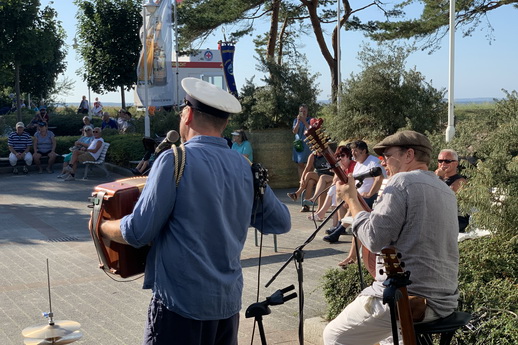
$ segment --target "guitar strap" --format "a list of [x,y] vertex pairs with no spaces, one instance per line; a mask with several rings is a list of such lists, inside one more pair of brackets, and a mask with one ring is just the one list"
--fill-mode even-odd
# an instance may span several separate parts
[[176,185],[177,188],[178,186],[180,181],[185,167],[186,157],[186,153],[184,144],[182,143],[181,145],[177,146],[173,144],[171,147],[173,154],[175,158],[174,165],[174,173]]

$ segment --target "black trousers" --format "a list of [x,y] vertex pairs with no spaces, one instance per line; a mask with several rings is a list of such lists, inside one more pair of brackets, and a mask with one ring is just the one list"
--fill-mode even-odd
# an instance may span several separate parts
[[181,316],[169,310],[165,307],[160,299],[156,298],[152,298],[149,307],[147,320],[144,335],[144,345],[237,345],[237,341],[239,321],[239,313],[227,319],[203,321],[190,319]]

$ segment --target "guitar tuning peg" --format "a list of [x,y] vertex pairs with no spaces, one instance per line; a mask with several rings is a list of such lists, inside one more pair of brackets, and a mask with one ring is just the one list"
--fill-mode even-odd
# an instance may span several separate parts
[[399,266],[403,268],[405,267],[405,263],[404,262],[400,262]]
[[402,257],[401,253],[398,252],[397,254],[397,258],[400,259]]

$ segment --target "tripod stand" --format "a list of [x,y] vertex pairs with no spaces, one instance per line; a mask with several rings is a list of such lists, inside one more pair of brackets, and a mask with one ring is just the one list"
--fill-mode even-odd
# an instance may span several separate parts
[[245,313],[246,318],[254,317],[255,321],[258,325],[262,345],[267,345],[266,338],[264,328],[262,321],[264,315],[269,315],[271,312],[269,306],[278,305],[283,304],[283,303],[296,297],[297,293],[293,293],[285,297],[284,298],[284,293],[288,292],[294,289],[294,285],[291,285],[283,289],[278,290],[264,301],[255,303],[248,307]]
[[304,259],[304,252],[303,250],[306,245],[313,241],[317,234],[322,228],[333,216],[343,204],[343,200],[330,214],[330,215],[323,220],[321,224],[306,240],[303,244],[295,249],[293,253],[290,257],[283,265],[273,276],[268,283],[264,286],[266,287],[270,286],[277,277],[292,260],[294,260],[296,265],[299,295],[299,343],[302,345],[304,344],[304,334],[303,327],[304,317],[303,313],[304,305],[303,274],[303,270],[302,263]]

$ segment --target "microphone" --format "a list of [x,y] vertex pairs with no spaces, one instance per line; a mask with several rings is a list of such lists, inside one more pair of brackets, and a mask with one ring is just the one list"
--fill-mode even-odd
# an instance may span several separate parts
[[362,181],[366,178],[375,177],[380,176],[382,173],[382,169],[379,167],[373,167],[375,168],[371,168],[369,171],[355,175],[353,175],[353,179],[355,180]]
[[163,141],[159,144],[155,150],[155,154],[157,157],[164,151],[171,148],[171,145],[175,143],[179,139],[179,135],[177,131],[174,130],[170,130],[167,134]]

